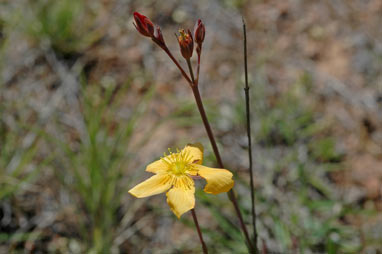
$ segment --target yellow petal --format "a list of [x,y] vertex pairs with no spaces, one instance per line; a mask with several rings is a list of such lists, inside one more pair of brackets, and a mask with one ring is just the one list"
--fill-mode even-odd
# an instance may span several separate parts
[[203,148],[202,144],[198,143],[194,143],[196,144],[188,144],[182,151],[182,153],[186,154],[191,157],[191,159],[190,157],[192,163],[202,164],[203,158]]
[[166,172],[168,169],[168,165],[161,159],[150,164],[146,167],[146,171],[149,172],[155,173],[156,174],[162,172]]
[[158,194],[166,191],[171,187],[172,183],[172,176],[167,174],[158,174],[151,177],[145,181],[137,185],[129,191],[130,194],[138,198],[141,198],[150,196]]
[[213,194],[217,194],[228,191],[234,186],[234,182],[232,178],[233,174],[229,171],[225,169],[219,169],[211,168],[200,165],[195,165],[195,169],[199,170],[198,171],[198,175],[199,175],[207,180],[207,184],[203,190],[207,193]]
[[167,192],[167,200],[168,204],[175,215],[176,215],[179,219],[181,215],[195,207],[195,196],[194,198],[195,188],[192,179],[187,176],[184,176],[183,179],[178,179],[178,183],[173,185],[175,186]]

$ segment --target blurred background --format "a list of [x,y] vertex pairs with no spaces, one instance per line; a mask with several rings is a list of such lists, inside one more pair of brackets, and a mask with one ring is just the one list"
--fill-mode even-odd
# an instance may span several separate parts
[[[206,37],[203,49],[200,88],[207,112],[219,144],[226,167],[235,173],[239,202],[250,231],[250,198],[243,84],[242,15],[247,21],[251,103],[254,144],[253,149],[259,238],[266,243],[269,253],[382,253],[382,1],[378,0],[208,0],[193,1],[111,0],[1,0],[0,5],[0,253],[164,253],[200,253],[201,249],[189,212],[178,221],[167,206],[164,195],[143,199],[134,199],[126,191],[151,175],[143,170],[147,164],[155,160],[170,148],[182,147],[189,142],[201,142],[205,147],[205,166],[216,167],[215,159],[190,90],[176,68],[164,53],[148,39],[138,34],[133,25],[132,12],[139,11],[161,27],[170,49],[183,64],[174,34],[180,28],[192,29],[197,19],[201,18],[206,25]],[[247,253],[232,206],[224,194],[213,196],[201,191],[205,183],[198,183],[196,210],[210,253]]]

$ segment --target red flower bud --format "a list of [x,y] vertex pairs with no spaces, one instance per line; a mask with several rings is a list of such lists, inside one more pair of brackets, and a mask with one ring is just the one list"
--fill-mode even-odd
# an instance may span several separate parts
[[179,30],[180,35],[178,36],[178,40],[180,48],[181,53],[184,58],[187,59],[191,58],[193,53],[193,39],[190,31],[189,29],[187,34],[184,30],[185,29],[180,29],[182,30]]
[[202,44],[204,40],[205,36],[205,27],[203,23],[199,18],[198,20],[194,27],[194,34],[195,42],[198,44]]
[[152,22],[145,16],[137,12],[134,12],[134,17],[135,23],[133,23],[138,32],[145,36],[150,37],[154,37],[154,26]]

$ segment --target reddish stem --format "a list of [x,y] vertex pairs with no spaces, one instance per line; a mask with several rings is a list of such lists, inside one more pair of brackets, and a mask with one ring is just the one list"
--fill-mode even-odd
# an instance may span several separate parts
[[201,231],[199,225],[196,214],[194,209],[191,209],[192,216],[198,233],[199,239],[202,245],[203,252],[204,254],[208,254],[208,250],[206,245],[203,239],[203,236]]
[[198,44],[199,49],[197,53],[198,58],[197,67],[197,72],[196,85],[198,85],[199,81],[200,65],[201,57],[202,45],[199,46]]
[[[216,158],[219,166],[220,168],[224,168],[224,167],[218,148],[211,128],[207,117],[199,91],[198,87],[199,86],[195,85],[191,87],[195,98],[196,102],[198,108],[204,125],[211,144]],[[240,225],[245,237],[248,246],[251,252],[251,253],[255,253],[255,249],[254,249],[244,222],[236,197],[232,189],[227,193],[227,194],[234,207],[237,216],[239,220]]]

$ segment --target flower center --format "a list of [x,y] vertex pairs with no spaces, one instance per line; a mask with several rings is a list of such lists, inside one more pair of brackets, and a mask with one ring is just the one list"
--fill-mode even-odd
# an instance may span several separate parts
[[182,151],[177,151],[177,153],[172,153],[171,150],[169,155],[164,154],[166,155],[165,156],[161,158],[167,165],[168,167],[168,171],[177,176],[184,175],[186,174],[187,170],[191,169],[192,166],[190,165],[191,161],[191,158],[189,154]]
[[179,162],[172,163],[171,168],[172,172],[177,175],[179,175],[184,174],[187,169],[187,165],[183,162],[181,161],[177,161]]

